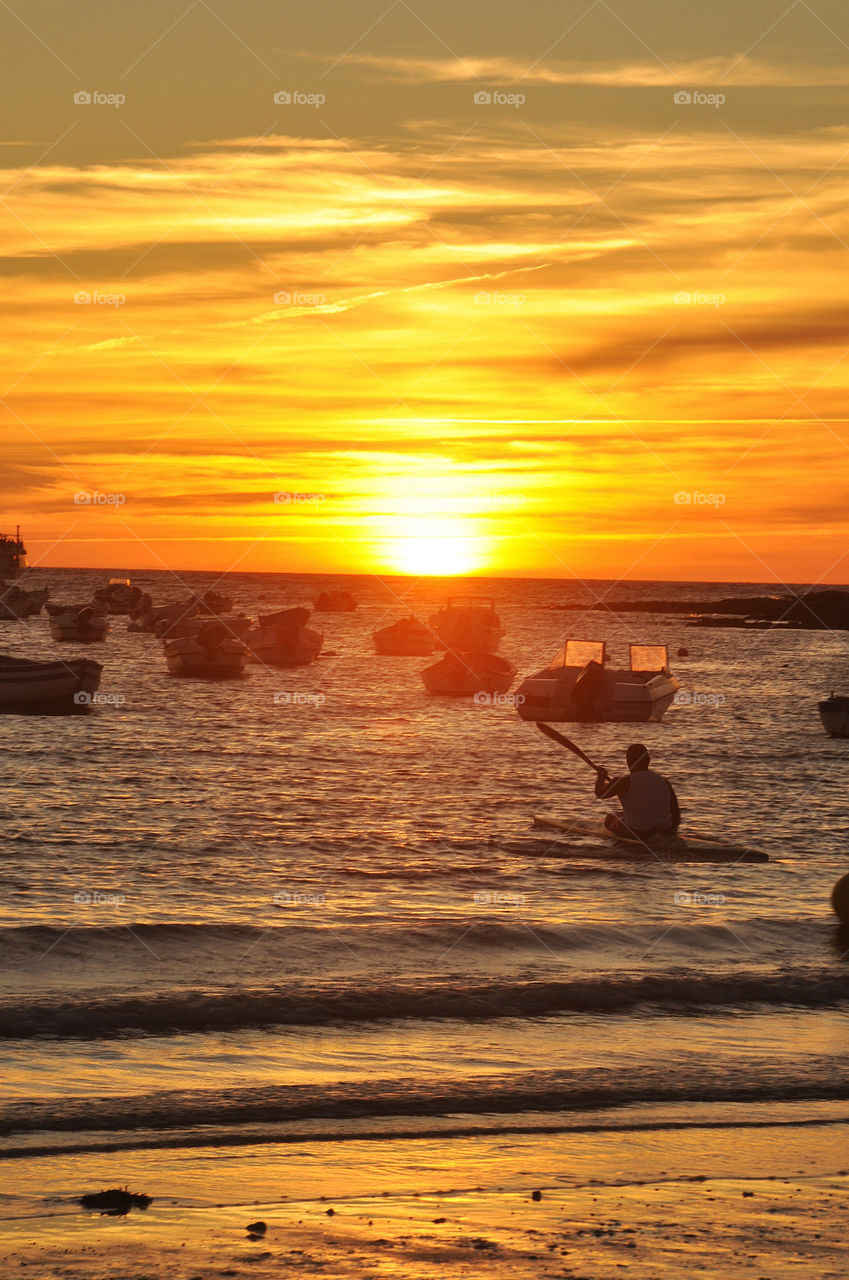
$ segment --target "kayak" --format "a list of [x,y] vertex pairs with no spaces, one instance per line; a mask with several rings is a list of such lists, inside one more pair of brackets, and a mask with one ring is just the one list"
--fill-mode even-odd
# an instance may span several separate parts
[[587,836],[608,842],[614,847],[598,851],[560,846],[533,856],[602,860],[631,861],[650,861],[655,860],[689,862],[765,863],[770,861],[768,853],[746,847],[728,845],[712,839],[693,835],[683,836],[658,835],[642,839],[620,836],[610,831],[601,823],[578,818],[567,821],[536,815],[533,819],[534,827],[575,836]]

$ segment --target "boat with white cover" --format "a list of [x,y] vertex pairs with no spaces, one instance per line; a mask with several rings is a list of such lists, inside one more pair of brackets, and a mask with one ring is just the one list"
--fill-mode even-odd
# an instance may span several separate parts
[[40,662],[0,655],[0,713],[33,714],[72,714],[88,711],[92,696],[98,690],[103,669],[102,665],[89,659],[78,659],[63,661]]
[[320,654],[325,636],[306,625],[310,617],[310,611],[305,607],[294,607],[259,617],[257,626],[247,633],[245,639],[251,654],[251,660],[273,666],[300,666],[310,664]]
[[50,633],[53,639],[62,642],[73,641],[87,643],[104,641],[109,630],[109,621],[105,614],[106,605],[64,605],[48,603],[46,607],[48,612]]
[[680,683],[669,673],[667,645],[633,644],[629,646],[630,662],[629,669],[607,667],[606,642],[568,639],[549,666],[525,679],[518,688],[516,698],[519,715],[526,720],[549,722],[579,721],[590,722],[659,722],[673,700]]
[[249,650],[245,644],[229,634],[225,625],[218,621],[209,621],[195,636],[183,637],[164,642],[164,652],[169,671],[175,676],[204,679],[231,679],[243,676],[249,657]]

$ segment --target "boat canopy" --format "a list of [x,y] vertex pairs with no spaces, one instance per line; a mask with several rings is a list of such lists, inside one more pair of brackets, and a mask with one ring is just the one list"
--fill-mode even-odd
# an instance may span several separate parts
[[604,666],[606,653],[606,642],[600,642],[569,639],[557,654],[548,669],[553,670],[565,667],[571,667],[584,668],[592,660]]
[[668,668],[668,649],[666,645],[655,645],[633,644],[629,646],[630,652],[630,668],[633,673],[653,673],[666,672]]

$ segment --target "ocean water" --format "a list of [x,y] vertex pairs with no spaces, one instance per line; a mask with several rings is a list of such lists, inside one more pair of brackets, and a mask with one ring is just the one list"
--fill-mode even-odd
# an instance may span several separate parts
[[[769,593],[764,586],[526,581],[459,583],[233,574],[223,584],[247,614],[309,602],[323,586],[349,586],[361,603],[353,615],[314,615],[326,651],[312,666],[291,671],[251,665],[247,679],[217,684],[170,678],[158,642],[114,619],[107,643],[84,650],[105,664],[101,693],[110,697],[86,718],[2,718],[4,846],[0,903],[0,1149],[9,1155],[320,1140],[334,1144],[374,1136],[672,1124],[681,1128],[710,1120],[783,1122],[800,1113],[825,1120],[849,1116],[845,1061],[849,944],[829,910],[830,887],[849,868],[848,745],[824,736],[816,700],[849,684],[849,644],[844,634],[692,630],[684,617],[615,613],[613,600]],[[575,725],[564,730],[613,771],[631,739],[644,740],[680,795],[685,824],[770,853],[768,865],[633,865],[553,858],[562,840],[532,828],[532,815],[600,814],[591,771],[518,719],[512,707],[430,697],[418,677],[428,659],[377,657],[369,633],[410,609],[427,616],[449,595],[467,590],[493,596],[507,631],[501,649],[525,675],[547,664],[566,635],[605,640],[626,666],[628,642],[664,642],[690,704],[673,707],[659,726]],[[57,652],[44,617],[1,625],[0,652],[47,657]],[[215,575],[138,573],[134,579],[163,603],[215,584]],[[83,600],[108,573],[38,571],[56,599]],[[599,845],[584,836],[569,847],[588,856]]]

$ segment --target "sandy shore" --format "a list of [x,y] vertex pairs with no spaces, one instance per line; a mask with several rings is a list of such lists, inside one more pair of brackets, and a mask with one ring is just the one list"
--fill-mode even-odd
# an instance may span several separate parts
[[[183,1280],[224,1276],[269,1280],[286,1275],[371,1276],[424,1280],[439,1276],[571,1277],[592,1280],[624,1275],[639,1280],[696,1275],[732,1277],[836,1277],[845,1275],[844,1229],[849,1198],[849,1174],[843,1163],[849,1124],[790,1128],[690,1130],[682,1144],[676,1133],[608,1134],[499,1138],[351,1143],[280,1150],[131,1153],[130,1158],[74,1156],[73,1161],[9,1161],[5,1185],[60,1176],[42,1211],[16,1215],[7,1204],[0,1255],[0,1275],[73,1280]],[[150,1209],[120,1219],[86,1213],[73,1203],[64,1179],[84,1177],[84,1190],[119,1182],[104,1176],[107,1169],[156,1198]],[[245,1227],[259,1219],[267,1225],[262,1239],[250,1240]],[[265,1188],[265,1197],[223,1196],[225,1188],[247,1194]],[[699,1173],[683,1173],[699,1151]],[[584,1176],[593,1162],[600,1168],[597,1181]],[[212,1205],[202,1188],[222,1197]],[[623,1168],[613,1177],[618,1154]]]

